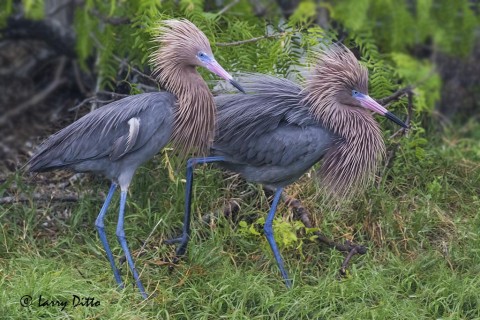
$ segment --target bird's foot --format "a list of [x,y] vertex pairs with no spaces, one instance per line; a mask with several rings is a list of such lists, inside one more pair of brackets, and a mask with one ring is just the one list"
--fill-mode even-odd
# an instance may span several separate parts
[[[363,255],[367,252],[367,248],[365,246],[352,243],[351,241],[347,240],[344,244],[336,242],[331,239],[327,237],[319,231],[315,231],[314,233],[317,237],[318,241],[325,244],[330,247],[342,252],[347,252],[347,255],[343,262],[339,271],[341,277],[345,277],[347,274],[347,268],[349,264],[352,257],[357,254]],[[307,209],[303,206],[299,200],[283,195],[285,199],[286,204],[292,208],[294,213],[295,218],[299,220],[308,228],[314,228],[310,218],[310,214]]]
[[163,241],[163,243],[169,245],[181,243],[183,239],[182,237],[176,237],[178,238],[167,239]]
[[181,259],[182,258],[176,255],[172,257],[169,257],[163,259],[163,260],[169,268],[169,269],[173,269],[175,266],[179,265]]
[[350,261],[353,256],[357,254],[363,255],[367,252],[367,248],[365,246],[361,245],[353,244],[351,241],[347,240],[343,246],[347,248],[348,253],[343,262],[340,269],[339,270],[340,277],[345,277],[347,274],[347,269]]
[[168,263],[170,272],[171,271],[172,271],[175,265],[178,265],[180,261],[185,255],[186,249],[188,242],[189,238],[184,236],[183,236],[175,238],[164,240],[163,242],[164,244],[171,245],[178,244],[175,255],[173,258],[167,258],[163,260]]
[[346,252],[347,254],[339,270],[339,274],[342,278],[347,276],[347,269],[349,264],[352,257],[358,254],[361,255],[365,254],[367,251],[367,247],[363,245],[355,244],[348,240],[346,240],[344,244],[333,241],[322,234],[318,231],[314,232],[318,237],[317,239],[321,242],[326,244],[330,247],[342,252]]

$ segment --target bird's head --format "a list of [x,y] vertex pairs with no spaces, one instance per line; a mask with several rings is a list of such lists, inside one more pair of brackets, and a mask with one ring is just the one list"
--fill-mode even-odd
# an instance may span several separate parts
[[152,62],[155,67],[155,72],[159,78],[175,77],[179,71],[189,71],[199,67],[204,67],[213,73],[229,82],[240,91],[244,92],[243,88],[239,85],[227,71],[216,61],[212,52],[208,38],[190,21],[183,19],[181,20],[167,20],[163,21],[159,29],[159,35],[156,40],[161,44],[159,48],[152,56]]
[[307,95],[312,103],[312,112],[316,115],[320,117],[326,113],[331,113],[333,108],[338,111],[351,110],[357,108],[367,109],[384,116],[402,127],[407,128],[407,125],[392,113],[373,99],[368,94],[368,72],[366,68],[360,64],[352,52],[347,48],[340,44],[334,44],[319,54],[318,61],[313,70],[312,76],[307,85],[310,91]]

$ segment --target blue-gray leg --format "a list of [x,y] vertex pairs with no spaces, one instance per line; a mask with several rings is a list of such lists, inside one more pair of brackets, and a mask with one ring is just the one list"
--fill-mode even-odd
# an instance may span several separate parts
[[177,257],[185,255],[186,250],[190,237],[191,206],[191,202],[193,181],[193,174],[195,165],[216,162],[224,161],[224,157],[217,156],[215,157],[195,158],[191,158],[187,161],[186,178],[185,205],[185,209],[182,235],[181,237],[164,241],[168,244],[179,243],[179,245],[176,251],[176,255]]
[[115,183],[112,183],[111,187],[99,214],[95,222],[96,228],[99,234],[100,239],[106,252],[109,261],[114,274],[115,279],[119,286],[123,288],[123,284],[120,275],[119,271],[115,265],[114,258],[109,245],[104,228],[104,218],[112,198],[117,186]]
[[274,239],[273,230],[273,221],[278,203],[281,197],[282,193],[282,188],[278,188],[275,193],[273,201],[264,226],[264,232],[276,260],[281,273],[287,287],[291,288],[292,285],[284,266],[283,260],[281,256],[276,243]]
[[127,195],[127,191],[122,190],[120,198],[120,207],[118,223],[116,232],[117,238],[125,254],[130,270],[131,270],[137,286],[139,288],[140,292],[144,299],[146,299],[147,295],[143,286],[140,280],[139,275],[134,265],[134,263],[128,248],[125,235],[124,228],[124,215],[126,199]]

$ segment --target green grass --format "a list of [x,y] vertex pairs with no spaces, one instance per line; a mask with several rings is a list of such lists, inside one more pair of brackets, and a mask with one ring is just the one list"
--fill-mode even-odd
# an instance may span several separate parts
[[[318,187],[306,177],[287,189],[288,193],[300,199],[315,216],[316,225],[326,234],[338,240],[352,239],[369,247],[368,254],[353,259],[347,278],[339,280],[337,272],[344,255],[319,245],[302,229],[297,230],[290,211],[284,204],[280,205],[276,225],[278,242],[285,243],[281,250],[290,274],[294,279],[294,289],[285,288],[265,239],[255,231],[269,208],[268,201],[258,186],[243,183],[237,178],[228,178],[218,170],[208,167],[196,169],[193,234],[186,259],[171,271],[162,260],[173,255],[174,247],[162,245],[163,240],[179,233],[182,223],[184,181],[179,177],[171,181],[160,156],[138,171],[128,199],[125,227],[130,248],[135,254],[147,237],[146,253],[135,259],[143,282],[152,297],[145,302],[141,299],[126,264],[120,267],[126,290],[116,290],[114,279],[94,226],[95,219],[109,186],[103,179],[84,180],[66,189],[81,194],[79,202],[69,203],[31,201],[0,206],[0,319],[48,318],[83,319],[360,319],[480,319],[480,142],[480,126],[470,125],[460,130],[433,135],[421,155],[412,143],[413,138],[404,139],[391,168],[386,172],[380,186],[333,211],[328,209],[317,194]],[[237,224],[223,217],[212,218],[208,224],[198,221],[206,213],[221,210],[226,200],[237,197],[241,207],[239,217],[247,223]],[[35,181],[15,174],[0,189],[0,195],[42,192]],[[118,194],[112,202],[106,222],[110,242],[117,259],[122,254],[115,238]],[[72,295],[95,298],[101,305],[96,307],[71,306]],[[38,306],[39,295],[44,299],[70,302],[65,308]],[[19,300],[26,295],[34,298],[31,307],[22,307]]]

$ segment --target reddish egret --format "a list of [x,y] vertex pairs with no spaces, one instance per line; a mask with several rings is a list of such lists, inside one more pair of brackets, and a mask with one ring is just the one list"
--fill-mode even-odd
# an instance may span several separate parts
[[218,110],[217,119],[218,132],[211,150],[212,157],[189,159],[187,166],[186,210],[182,237],[174,240],[181,243],[177,251],[177,256],[184,255],[189,237],[190,201],[194,164],[219,161],[220,166],[241,175],[248,181],[260,183],[276,190],[264,227],[265,234],[287,287],[292,286],[274,239],[272,225],[276,209],[284,187],[295,181],[317,162],[323,161],[320,170],[322,184],[329,195],[344,198],[363,188],[375,173],[386,150],[379,126],[372,116],[371,111],[384,116],[406,129],[405,123],[368,96],[368,72],[357,60],[351,51],[342,45],[333,45],[319,55],[318,60],[303,88],[289,80],[260,75],[250,75],[243,79],[242,83],[250,94],[242,95],[223,95],[215,98]]
[[193,24],[186,20],[170,20],[163,22],[158,39],[160,47],[151,58],[160,82],[168,92],[148,93],[131,96],[107,105],[92,112],[48,138],[28,162],[30,172],[40,172],[58,169],[69,169],[76,172],[91,172],[103,174],[113,182],[95,224],[113,271],[116,282],[123,288],[122,281],[107,240],[104,228],[104,218],[115,190],[119,185],[121,190],[119,215],[116,234],[136,283],[143,297],[147,297],[127,245],[124,229],[124,213],[128,187],[137,167],[152,157],[170,141],[184,155],[190,152],[201,154],[207,152],[213,141],[215,121],[215,106],[214,99],[207,85],[196,70],[198,66],[204,67],[223,78],[242,91],[244,91],[214,59],[207,37]]

